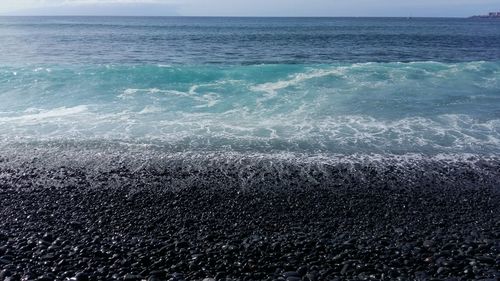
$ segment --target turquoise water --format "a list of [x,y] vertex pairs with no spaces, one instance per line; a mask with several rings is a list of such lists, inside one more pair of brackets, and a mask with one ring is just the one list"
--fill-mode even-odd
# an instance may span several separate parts
[[68,139],[79,140],[121,140],[126,142],[163,145],[174,150],[199,150],[277,151],[353,153],[357,152],[396,153],[414,152],[433,153],[447,152],[500,153],[500,64],[491,62],[445,63],[431,62],[412,63],[367,63],[324,65],[187,66],[85,66],[3,67],[0,71],[0,133],[5,141],[30,141]]
[[412,22],[402,19],[203,19],[169,18],[165,19],[87,18],[0,18],[0,49],[4,55],[0,59],[0,134],[2,144],[16,143],[78,141],[113,141],[127,144],[154,145],[169,151],[211,151],[331,153],[347,154],[362,153],[398,154],[415,153],[431,154],[450,153],[500,154],[500,48],[500,25],[481,21],[425,19]]

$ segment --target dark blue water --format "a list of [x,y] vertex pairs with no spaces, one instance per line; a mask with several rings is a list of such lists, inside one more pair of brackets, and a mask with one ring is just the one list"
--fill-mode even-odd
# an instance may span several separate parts
[[188,18],[178,17],[156,18],[52,17],[10,18],[0,18],[1,55],[0,63],[7,64],[32,63],[111,64],[133,63],[140,64],[257,64],[264,63],[325,64],[339,62],[399,62],[422,61],[457,62],[472,61],[500,61],[500,21],[490,20],[457,19],[353,18]]
[[205,151],[255,153],[353,154],[357,153],[400,154],[412,153],[433,155],[443,153],[499,154],[500,148],[500,21],[463,19],[311,18],[179,18],[5,17],[0,19],[0,131],[2,143],[88,141],[151,145],[178,152]]

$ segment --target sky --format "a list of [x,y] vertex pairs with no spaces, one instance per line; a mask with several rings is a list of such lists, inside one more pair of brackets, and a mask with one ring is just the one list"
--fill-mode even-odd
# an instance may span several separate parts
[[473,15],[484,14],[490,11],[500,11],[500,0],[0,0],[0,14],[7,15],[113,15],[122,16],[126,15],[137,16],[395,16],[462,17]]

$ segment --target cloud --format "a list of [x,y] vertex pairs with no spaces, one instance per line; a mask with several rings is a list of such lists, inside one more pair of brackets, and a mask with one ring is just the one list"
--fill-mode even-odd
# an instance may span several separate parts
[[101,16],[178,16],[177,8],[172,1],[135,1],[131,0],[123,1],[112,0],[108,1],[79,0],[77,1],[37,1],[37,3],[29,6],[30,8],[21,7],[18,9],[8,11],[8,15],[35,15],[69,16],[76,15]]
[[16,4],[21,4],[9,9],[3,9],[10,15],[80,15],[106,16],[110,15],[123,16],[171,16],[178,15],[176,6],[177,0],[98,0],[22,0]]
[[[24,2],[30,2],[36,5],[86,5],[90,4],[97,5],[102,4],[100,5],[115,4],[132,4],[136,3],[141,4],[170,4],[174,2],[180,2],[177,0],[33,0],[29,1],[24,0]],[[9,0],[6,2],[11,1]]]
[[12,14],[79,15],[85,14],[90,15],[154,15],[217,16],[406,16],[410,15],[417,16],[467,16],[499,9],[498,0],[357,0],[0,0],[0,13],[8,12]]
[[181,0],[0,0],[0,12],[10,12],[22,10],[45,9],[62,7],[75,6],[92,6],[99,7],[113,5],[160,5],[172,5],[177,3]]

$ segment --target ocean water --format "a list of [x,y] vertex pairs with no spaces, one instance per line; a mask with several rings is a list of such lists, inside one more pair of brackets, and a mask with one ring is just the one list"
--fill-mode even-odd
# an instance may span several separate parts
[[0,25],[0,141],[3,146],[26,144],[55,145],[67,143],[89,144],[104,143],[156,148],[166,153],[231,153],[241,155],[334,155],[497,155],[500,151],[500,21],[462,19],[306,18],[102,18],[76,17],[1,17]]

